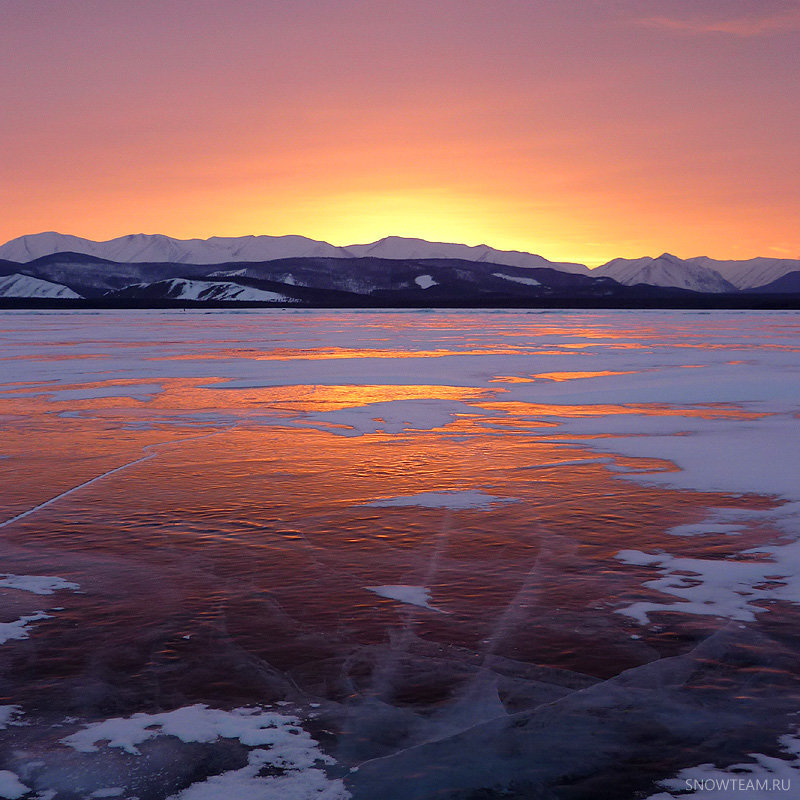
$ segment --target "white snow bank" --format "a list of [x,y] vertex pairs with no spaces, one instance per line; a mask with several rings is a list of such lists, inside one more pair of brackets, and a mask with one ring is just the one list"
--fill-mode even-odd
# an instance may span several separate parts
[[10,640],[18,640],[27,639],[29,635],[28,627],[32,622],[52,617],[43,611],[38,611],[33,614],[23,616],[14,621],[5,623],[0,623],[0,645]]
[[380,499],[362,504],[371,507],[395,507],[416,506],[430,508],[468,509],[489,509],[493,503],[501,503],[518,502],[517,498],[502,496],[495,496],[479,490],[445,490],[441,491],[424,492],[410,495]]
[[249,753],[247,766],[237,770],[228,771],[193,784],[167,800],[222,800],[227,797],[236,800],[313,800],[346,800],[351,797],[340,779],[332,780],[320,769],[308,768],[301,771],[278,764],[286,771],[281,775],[259,777],[259,773],[264,767],[276,766],[271,751],[256,749]]
[[705,800],[729,800],[736,796],[753,800],[773,800],[777,797],[790,797],[791,787],[796,785],[800,771],[800,737],[796,733],[781,737],[782,750],[791,758],[776,758],[757,753],[748,754],[754,762],[734,764],[722,770],[709,763],[681,770],[676,777],[659,782],[667,791],[650,796],[647,800],[678,800],[688,795]]
[[[585,447],[628,457],[665,459],[676,464],[680,471],[626,477],[632,480],[684,489],[777,495],[790,499],[800,499],[800,448],[796,446],[798,419],[792,414],[782,414],[751,420],[705,419],[698,417],[660,417],[653,415],[627,414],[617,419],[565,420],[560,429],[569,434],[578,430],[589,435],[616,433],[613,437],[570,441]],[[665,433],[665,425],[674,427],[674,432]]]
[[365,587],[365,589],[385,598],[443,613],[448,613],[430,604],[430,592],[425,586],[399,585],[384,585],[382,586]]
[[532,286],[541,286],[540,282],[534,279],[520,276],[513,276],[502,273],[492,273],[493,277],[495,277],[517,283]]
[[[738,554],[741,558],[710,559],[677,557],[669,554],[649,554],[635,550],[622,550],[615,557],[628,565],[653,566],[661,572],[662,577],[647,582],[643,585],[680,599],[675,603],[638,602],[617,611],[645,624],[649,621],[648,614],[655,611],[667,611],[716,616],[745,621],[753,621],[756,614],[766,610],[761,604],[779,601],[800,604],[800,541],[795,540],[788,543],[750,549]],[[788,512],[783,522],[795,527],[800,522],[795,513]]]
[[709,522],[694,524],[684,524],[670,528],[667,533],[671,535],[688,537],[715,534],[735,535],[740,533],[742,529],[740,525],[727,523]]
[[0,706],[0,729],[5,729],[8,725],[23,724],[15,721],[15,718],[21,715],[21,708],[17,705],[6,705],[4,706]]
[[59,577],[50,576],[17,575],[6,573],[0,575],[0,587],[16,589],[31,592],[38,595],[49,595],[59,590],[80,590],[79,584],[71,582]]
[[14,773],[7,770],[0,770],[0,797],[10,800],[17,800],[32,790],[20,782],[18,776]]
[[[263,710],[258,707],[224,711],[197,704],[172,711],[152,714],[138,713],[126,718],[114,718],[86,725],[83,729],[62,739],[62,743],[84,753],[98,752],[101,741],[108,747],[120,748],[132,755],[141,755],[137,745],[160,736],[174,736],[186,743],[211,743],[221,738],[238,739],[241,744],[255,749],[248,754],[248,765],[241,769],[224,772],[194,784],[172,796],[173,800],[218,800],[229,797],[239,800],[262,800],[279,797],[283,800],[304,800],[311,797],[327,800],[345,800],[350,797],[340,780],[330,780],[320,766],[334,764],[334,760],[319,749],[318,743],[302,727],[298,717]],[[277,769],[281,774],[263,776],[259,773],[266,767]]]

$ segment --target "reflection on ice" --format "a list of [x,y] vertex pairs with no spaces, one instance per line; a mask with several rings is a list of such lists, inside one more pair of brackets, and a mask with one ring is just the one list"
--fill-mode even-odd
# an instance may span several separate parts
[[[0,600],[0,795],[57,800],[117,796],[153,800],[339,800],[551,798],[569,800],[678,796],[687,778],[797,775],[796,712],[800,702],[800,458],[796,443],[800,377],[795,316],[781,313],[607,312],[257,312],[6,313],[0,340],[15,381],[0,385],[3,438]],[[43,607],[41,597],[68,590],[62,609]]]

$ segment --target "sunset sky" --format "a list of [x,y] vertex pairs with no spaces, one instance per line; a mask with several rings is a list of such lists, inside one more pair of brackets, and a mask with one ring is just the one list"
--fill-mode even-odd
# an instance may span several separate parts
[[616,256],[636,257],[669,251],[683,257],[800,257],[800,1],[773,0],[135,0],[0,0],[0,240],[51,229],[99,240],[139,232],[195,237],[298,233],[341,245],[369,241],[391,234],[531,251],[553,259],[598,264]]

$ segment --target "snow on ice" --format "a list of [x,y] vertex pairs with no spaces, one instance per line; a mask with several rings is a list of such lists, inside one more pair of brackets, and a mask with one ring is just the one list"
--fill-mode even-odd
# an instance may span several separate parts
[[369,591],[373,592],[379,596],[389,599],[443,613],[448,613],[430,604],[430,592],[425,586],[397,585],[384,585],[382,586],[364,587]]
[[423,492],[411,495],[379,499],[362,504],[373,507],[399,507],[416,506],[428,508],[469,509],[489,509],[495,503],[517,502],[517,498],[491,495],[479,490],[445,490],[437,491]]

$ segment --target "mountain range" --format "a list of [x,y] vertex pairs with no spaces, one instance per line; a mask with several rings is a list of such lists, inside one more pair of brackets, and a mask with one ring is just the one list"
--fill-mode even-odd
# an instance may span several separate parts
[[579,263],[550,261],[537,254],[391,236],[372,243],[342,247],[300,236],[253,236],[182,240],[160,235],[133,234],[102,242],[51,232],[20,237],[0,246],[0,298],[66,301],[85,300],[136,304],[230,302],[331,305],[500,304],[577,301],[626,305],[693,302],[694,295],[800,294],[800,260],[769,258],[729,261],[700,257],[681,259],[671,254],[633,259],[618,258],[592,270]]

